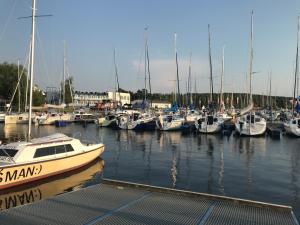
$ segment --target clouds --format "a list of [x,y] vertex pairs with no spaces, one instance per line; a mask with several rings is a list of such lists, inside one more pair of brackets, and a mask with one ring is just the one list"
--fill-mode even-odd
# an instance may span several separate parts
[[[151,59],[150,62],[151,82],[152,90],[154,92],[169,93],[175,90],[176,80],[176,68],[175,59]],[[208,88],[209,66],[208,61],[200,58],[192,59],[192,84],[194,90],[194,85],[195,77],[197,80],[197,89],[205,92],[209,90]],[[188,76],[189,59],[180,59],[179,57],[178,61],[179,75],[181,93],[186,91],[186,84]],[[137,60],[133,60],[132,64],[135,70],[139,72],[139,79],[144,77],[144,64]],[[135,87],[138,89],[144,88],[144,80],[140,79],[140,87]]]

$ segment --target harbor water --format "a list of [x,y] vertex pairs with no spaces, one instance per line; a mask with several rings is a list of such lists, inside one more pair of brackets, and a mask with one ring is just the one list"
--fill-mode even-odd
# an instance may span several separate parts
[[[94,124],[83,126],[79,124],[69,124],[65,127],[57,128],[53,126],[35,126],[32,130],[32,136],[37,137],[59,132],[82,139],[83,141],[96,142],[102,141],[106,146],[105,151],[100,159],[75,172],[0,192],[0,210],[4,210],[15,206],[34,202],[41,199],[101,182],[102,177],[126,181],[214,194],[292,206],[298,219],[300,218],[300,203],[299,199],[300,185],[300,151],[299,147],[300,139],[283,135],[279,141],[268,136],[258,137],[240,137],[233,134],[229,136],[215,135],[206,135],[194,133],[170,132],[155,131],[151,132],[140,132],[121,130],[113,130],[109,128],[100,128]],[[4,142],[15,141],[25,137],[28,129],[27,125],[8,125],[0,124],[0,139]]]

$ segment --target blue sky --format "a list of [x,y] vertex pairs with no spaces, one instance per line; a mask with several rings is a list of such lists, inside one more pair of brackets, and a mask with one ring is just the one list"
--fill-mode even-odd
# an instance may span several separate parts
[[[113,49],[116,48],[118,69],[120,78],[120,86],[125,89],[135,90],[143,88],[143,65],[144,27],[148,26],[150,65],[152,80],[152,87],[154,92],[171,92],[174,88],[175,70],[173,32],[177,32],[178,38],[177,42],[181,90],[185,90],[185,84],[188,74],[188,66],[189,56],[192,51],[192,75],[198,92],[205,92],[209,91],[208,78],[208,44],[207,23],[211,25],[213,70],[215,84],[214,89],[219,91],[222,47],[225,44],[225,91],[245,91],[245,79],[248,68],[249,52],[250,12],[254,9],[254,71],[258,72],[253,79],[254,93],[267,93],[268,72],[272,70],[273,90],[274,95],[292,95],[292,84],[296,47],[296,35],[297,17],[300,11],[300,0],[251,0],[163,0],[59,0],[37,0],[38,14],[52,14],[52,17],[38,18],[37,25],[36,67],[35,82],[42,87],[51,86],[57,86],[62,76],[63,52],[63,39],[67,44],[67,50],[68,68],[75,81],[76,90],[99,91],[113,90],[114,84]],[[0,61],[16,62],[18,57],[23,63],[27,55],[31,28],[30,20],[17,20],[21,16],[31,15],[31,0],[0,0]]]

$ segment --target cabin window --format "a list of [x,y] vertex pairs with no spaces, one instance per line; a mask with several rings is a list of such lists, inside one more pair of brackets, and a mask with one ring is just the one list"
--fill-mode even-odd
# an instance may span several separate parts
[[45,156],[54,155],[55,153],[55,148],[54,146],[52,147],[47,147],[41,148],[37,148],[35,154],[34,153],[34,158],[42,157]]
[[19,150],[13,149],[0,149],[0,156],[6,156],[6,158],[9,154],[10,157],[14,157],[18,151]]
[[48,147],[41,148],[37,148],[35,154],[34,153],[34,158],[42,157],[52,155],[68,152],[74,151],[73,146],[72,148],[71,144],[66,144],[68,145],[63,145]]
[[55,147],[56,153],[56,154],[65,153],[66,152],[65,145],[60,145]]
[[71,144],[66,144],[68,145],[65,145],[67,153],[68,152],[74,151],[74,150]]

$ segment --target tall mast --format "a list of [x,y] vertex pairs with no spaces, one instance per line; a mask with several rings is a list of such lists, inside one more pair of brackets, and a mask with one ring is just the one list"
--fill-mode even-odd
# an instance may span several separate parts
[[177,87],[177,94],[178,96],[177,99],[179,107],[181,105],[180,98],[180,89],[179,80],[178,65],[177,47],[177,33],[174,34],[174,38],[175,54],[176,70]]
[[65,93],[66,93],[65,89],[66,73],[66,43],[67,42],[63,41],[64,46],[63,59],[63,75],[62,90],[63,94],[62,98],[63,96],[62,102],[64,105],[65,101]]
[[298,78],[298,60],[299,44],[299,22],[300,18],[298,15],[297,31],[297,41],[296,56],[295,69],[294,86],[293,101],[292,112],[293,117],[294,115],[295,100],[296,96],[296,90]]
[[[28,86],[29,78],[27,75],[26,82],[26,86],[25,97],[25,101],[24,112],[27,112],[28,102]],[[27,70],[29,74],[30,72],[30,59],[29,57],[28,61]],[[31,40],[30,42],[29,51],[29,55],[31,55]]]
[[224,110],[222,109],[223,105],[223,88],[224,76],[225,64],[225,60],[224,56],[225,46],[223,46],[222,51],[222,64],[221,77],[221,81],[220,96],[220,110]]
[[152,106],[152,101],[151,94],[152,96],[151,83],[150,68],[149,52],[148,46],[148,42],[147,29],[149,28],[145,28],[146,32],[146,50],[147,66],[148,77],[149,85],[150,101],[150,109]]
[[146,36],[147,28],[145,28],[144,39],[145,37],[145,42],[144,51],[145,49],[144,56],[144,103],[146,103],[147,93],[147,52],[146,48],[147,48],[146,40]]
[[212,67],[211,51],[211,41],[210,30],[210,26],[208,23],[208,34],[209,50],[209,58],[210,74],[210,102],[214,101],[213,100],[213,82]]
[[18,83],[19,81],[18,90],[18,113],[20,113],[21,107],[20,103],[22,102],[20,100],[21,98],[20,82],[20,62],[19,58],[17,63],[18,67]]
[[250,93],[249,103],[252,104],[252,78],[253,70],[252,72],[253,58],[253,11],[252,9],[251,16],[251,25],[250,42],[250,54],[249,71],[249,95]]
[[30,61],[30,88],[29,107],[29,117],[28,136],[28,140],[30,140],[31,136],[31,131],[32,113],[32,104],[33,88],[34,70],[34,59],[35,41],[35,23],[36,5],[36,0],[32,0],[32,27],[31,38],[31,42]]
[[270,106],[271,111],[272,109],[272,104],[273,106],[272,97],[272,71],[270,72],[270,76],[269,91],[269,95],[270,101],[269,99]]
[[113,100],[117,101],[116,100],[117,91],[118,93],[120,88],[119,86],[118,71],[116,61],[116,49],[114,49],[114,56],[113,54],[114,58],[114,62],[115,74],[115,93],[114,97],[115,99]]
[[190,104],[192,105],[193,103],[192,94],[191,79],[192,79],[191,74],[191,63],[192,53],[190,53],[189,67],[188,82],[188,89],[190,100]]

